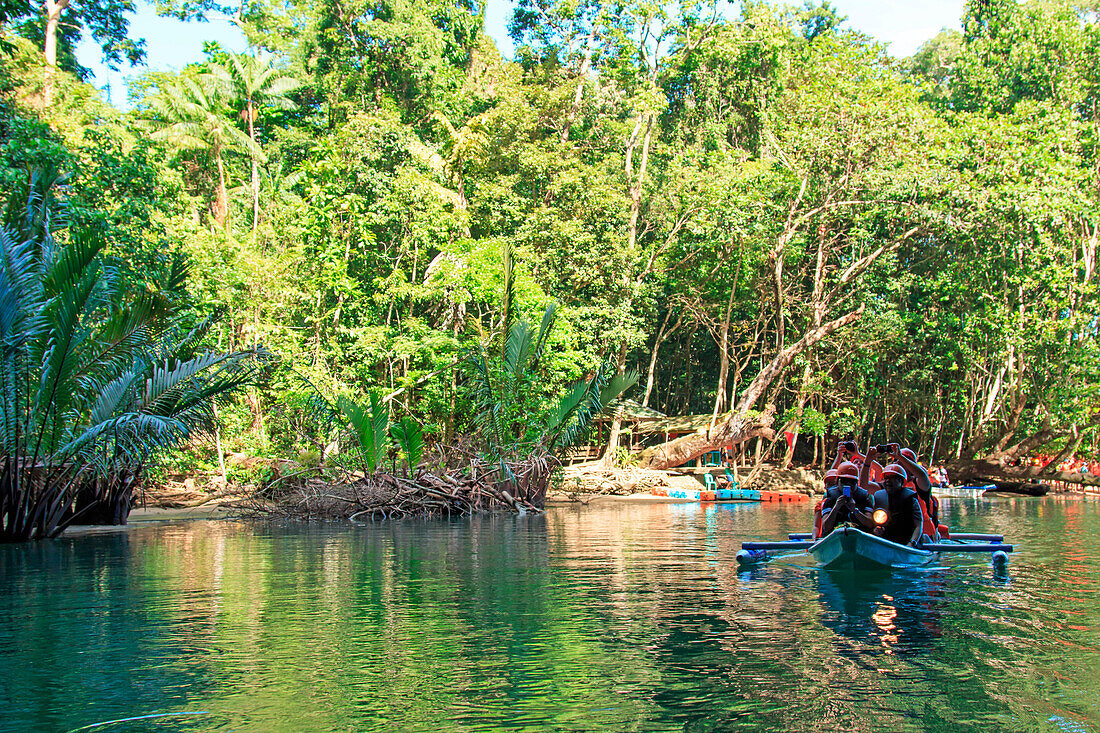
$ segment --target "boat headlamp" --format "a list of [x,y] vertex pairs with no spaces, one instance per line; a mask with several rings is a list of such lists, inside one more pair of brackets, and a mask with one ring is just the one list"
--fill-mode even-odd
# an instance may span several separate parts
[[877,509],[873,512],[872,517],[873,521],[878,525],[885,525],[889,519],[889,515],[887,511],[883,509]]

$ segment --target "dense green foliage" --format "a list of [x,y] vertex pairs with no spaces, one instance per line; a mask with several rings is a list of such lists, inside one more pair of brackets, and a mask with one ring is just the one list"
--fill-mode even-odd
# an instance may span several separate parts
[[[908,60],[893,59],[867,37],[849,31],[829,5],[792,10],[749,3],[740,18],[728,19],[708,4],[680,8],[647,2],[521,0],[509,29],[518,45],[515,60],[503,59],[482,29],[482,6],[469,0],[313,2],[256,6],[239,16],[254,53],[238,57],[211,47],[208,61],[174,73],[150,73],[136,87],[139,105],[124,116],[68,80],[49,109],[33,109],[33,89],[40,71],[20,40],[4,62],[6,112],[0,126],[0,174],[8,185],[24,178],[28,163],[47,163],[69,175],[73,227],[102,238],[133,286],[161,289],[164,252],[179,253],[192,263],[187,288],[165,293],[193,309],[226,308],[212,341],[230,352],[265,344],[280,357],[281,369],[227,413],[231,449],[277,456],[325,446],[299,373],[328,394],[356,400],[381,389],[396,425],[420,424],[429,443],[486,427],[475,370],[457,368],[468,353],[510,341],[512,323],[535,323],[552,303],[555,329],[518,335],[539,343],[539,381],[512,409],[543,415],[570,383],[592,378],[604,363],[643,373],[635,398],[670,415],[775,406],[790,428],[812,436],[875,434],[950,456],[1061,448],[1097,451],[1097,250],[1100,219],[1100,24],[1085,2],[971,2],[958,32],[944,32]],[[531,440],[532,421],[509,416],[508,434],[481,429],[485,444]],[[500,306],[504,250],[514,251],[513,314]],[[793,346],[791,365],[743,397],[762,367]],[[838,319],[857,316],[819,341],[803,337]]]
[[[0,511],[0,542],[57,536],[72,520],[124,523],[135,484],[159,457],[213,427],[216,421],[215,402],[256,381],[257,354],[200,351],[210,320],[187,331],[158,289],[127,293],[126,283],[103,257],[104,241],[93,234],[63,230],[54,200],[59,186],[55,173],[33,170],[27,190],[13,192],[7,206],[5,226],[0,229]],[[174,291],[187,274],[178,259],[171,266],[167,291]]]

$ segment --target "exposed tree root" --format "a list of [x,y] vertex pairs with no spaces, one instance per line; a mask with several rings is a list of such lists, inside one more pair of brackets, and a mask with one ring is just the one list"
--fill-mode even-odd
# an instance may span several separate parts
[[336,481],[312,477],[293,483],[283,482],[277,495],[258,495],[244,508],[254,514],[309,520],[345,519],[356,522],[394,518],[464,516],[501,509],[522,513],[541,511],[552,474],[558,464],[554,459],[532,458],[519,463],[491,466],[474,459],[469,460],[464,468],[437,472],[419,470],[410,478],[380,471],[366,475],[350,475]]

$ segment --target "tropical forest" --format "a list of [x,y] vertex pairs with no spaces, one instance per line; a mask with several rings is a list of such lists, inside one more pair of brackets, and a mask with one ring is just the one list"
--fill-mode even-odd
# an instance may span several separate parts
[[[600,465],[668,470],[725,447],[745,464],[825,467],[838,440],[895,441],[956,470],[986,477],[1045,476],[1089,484],[1097,477],[1059,471],[1063,458],[1100,456],[1100,362],[1097,351],[1100,220],[1100,24],[1095,3],[1063,0],[971,0],[958,21],[903,59],[853,28],[831,4],[663,3],[646,0],[517,0],[507,11],[515,53],[506,59],[484,28],[485,6],[473,0],[343,0],[157,5],[199,33],[208,14],[230,16],[249,42],[244,54],[207,42],[204,59],[176,71],[136,71],[125,110],[107,101],[75,57],[76,43],[91,37],[111,64],[141,64],[145,46],[128,31],[131,0],[4,0],[0,59],[0,171],[4,194],[0,262],[3,540],[53,537],[71,523],[121,523],[142,493],[189,475],[209,494],[235,487],[271,503],[295,486],[356,485],[345,515],[459,514],[492,506],[537,511],[579,445]],[[628,413],[710,417],[691,431],[631,438]],[[296,499],[299,515],[325,511],[320,494]]]

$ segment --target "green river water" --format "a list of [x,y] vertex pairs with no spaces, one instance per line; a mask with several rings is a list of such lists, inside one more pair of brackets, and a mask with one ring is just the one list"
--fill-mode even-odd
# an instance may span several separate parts
[[543,516],[380,524],[372,526],[259,524],[233,521],[176,521],[25,546],[0,546],[0,731],[67,731],[119,719],[174,714],[84,728],[96,731],[1072,731],[1100,731],[1100,501],[1047,498],[944,498],[944,513],[954,529],[1003,533],[1018,546],[1006,574],[998,576],[984,558],[950,557],[927,569],[865,576],[818,571],[805,558],[778,561],[751,572],[739,572],[732,559],[742,540],[779,538],[810,527],[810,505],[720,505],[625,503],[552,508]]

